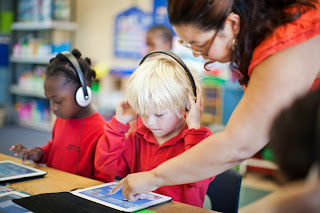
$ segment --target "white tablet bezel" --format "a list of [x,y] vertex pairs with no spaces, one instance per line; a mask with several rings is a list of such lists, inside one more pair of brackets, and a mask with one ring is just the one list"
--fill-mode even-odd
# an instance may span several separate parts
[[157,196],[161,198],[150,202],[135,206],[136,207],[125,208],[118,206],[114,204],[103,201],[87,195],[81,194],[81,192],[82,192],[103,187],[106,186],[115,185],[118,183],[116,182],[112,182],[108,183],[95,186],[77,190],[73,191],[71,191],[72,194],[86,199],[103,205],[122,211],[127,212],[131,212],[139,210],[153,206],[159,204],[173,200],[172,199],[172,198],[167,196],[151,192],[147,193],[148,194]]
[[10,163],[15,165],[21,167],[34,171],[33,173],[17,175],[6,177],[4,177],[0,178],[0,182],[16,180],[17,179],[19,179],[31,177],[35,177],[45,175],[47,172],[41,170],[25,165],[9,160],[3,160],[5,161],[0,161],[0,166],[3,163]]
[[15,191],[12,191],[8,192],[0,193],[0,197],[6,196],[12,194],[19,196],[22,198],[27,197],[31,196],[30,195],[23,193]]

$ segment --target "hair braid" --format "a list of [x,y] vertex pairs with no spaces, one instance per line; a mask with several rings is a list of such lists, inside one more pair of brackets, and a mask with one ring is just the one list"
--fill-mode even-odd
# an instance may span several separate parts
[[[64,74],[68,80],[68,82],[72,82],[78,84],[80,87],[80,83],[79,78],[76,72],[76,71],[70,62],[63,54],[59,53],[55,58],[51,59],[49,65],[47,66],[46,73],[46,77],[59,75]],[[83,73],[85,79],[88,86],[91,86],[96,76],[96,75],[95,71],[91,69],[90,64],[91,66],[91,60],[88,58],[83,59],[82,60],[80,51],[76,49],[72,49],[72,53],[76,58]]]

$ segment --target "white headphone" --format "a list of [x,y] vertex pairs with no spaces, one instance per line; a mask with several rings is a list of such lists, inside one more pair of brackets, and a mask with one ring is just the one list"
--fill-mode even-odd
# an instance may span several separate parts
[[88,106],[90,104],[92,97],[92,92],[90,88],[91,87],[86,86],[85,79],[83,75],[83,73],[77,60],[75,56],[71,53],[67,51],[63,51],[65,52],[61,52],[69,61],[72,64],[76,71],[80,81],[81,86],[76,90],[75,97],[76,102],[79,106],[84,107]]

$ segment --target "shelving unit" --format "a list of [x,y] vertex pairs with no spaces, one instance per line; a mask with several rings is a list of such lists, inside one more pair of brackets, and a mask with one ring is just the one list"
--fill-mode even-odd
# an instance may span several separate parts
[[[27,21],[15,22],[11,25],[12,33],[12,42],[9,61],[10,61],[11,79],[9,90],[12,104],[17,112],[18,118],[14,120],[21,126],[33,129],[51,132],[55,117],[50,111],[50,104],[44,95],[43,84],[43,72],[44,68],[55,55],[59,52],[72,49],[72,43],[77,25],[75,22],[64,20],[55,20],[53,17],[45,21]],[[29,80],[27,86],[21,82],[21,78]],[[75,2],[70,0],[73,8]],[[36,75],[34,71],[38,67]],[[34,76],[40,79],[34,80]],[[74,18],[71,14],[70,19]]]
[[207,86],[204,90],[204,95],[202,96],[204,100],[204,109],[201,120],[201,125],[205,125],[206,126],[216,124],[221,124],[222,120],[222,92],[220,87],[218,86]]
[[47,21],[43,22],[17,22],[13,23],[12,28],[14,30],[26,31],[43,30],[51,30],[51,29],[68,31],[72,31],[76,30],[77,26],[77,24],[73,22],[63,21]]
[[30,97],[46,99],[45,94],[44,96],[44,92],[43,90],[41,91],[25,91],[20,88],[19,85],[11,85],[9,90],[11,91],[9,92],[15,95]]
[[272,162],[267,160],[261,159],[255,157],[251,157],[253,158],[248,159],[240,164],[239,169],[239,170],[242,175],[245,175],[247,171],[253,171],[261,173],[268,175],[275,175],[276,171],[277,171],[278,167],[275,163]]
[[[72,33],[77,29],[77,25],[75,22],[61,21],[47,21],[43,22],[14,22],[12,25],[12,30],[14,34],[17,32],[34,33],[34,34],[38,32],[47,32],[49,35],[49,40],[52,39],[50,34],[51,34],[55,31],[68,32]],[[47,55],[36,56],[38,55],[31,56],[27,55],[28,56],[22,56],[18,57],[13,55],[10,56],[10,62],[15,63],[41,64],[44,65],[48,64],[49,60],[56,54],[49,54]],[[52,45],[51,41],[48,42]]]
[[10,56],[10,62],[13,63],[17,63],[32,64],[47,65],[49,61],[53,56],[34,57],[18,57]]

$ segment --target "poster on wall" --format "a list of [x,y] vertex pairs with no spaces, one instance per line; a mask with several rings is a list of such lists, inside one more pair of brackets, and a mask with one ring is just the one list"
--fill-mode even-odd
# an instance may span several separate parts
[[172,31],[175,36],[175,32],[173,30],[171,25],[169,21],[167,9],[167,0],[154,0],[153,15],[153,24],[156,25],[163,25],[169,27]]
[[125,58],[141,59],[145,55],[146,51],[145,33],[148,30],[152,23],[152,18],[151,14],[146,13],[135,7],[133,7],[117,15],[115,21],[114,50],[114,54],[116,57]]

